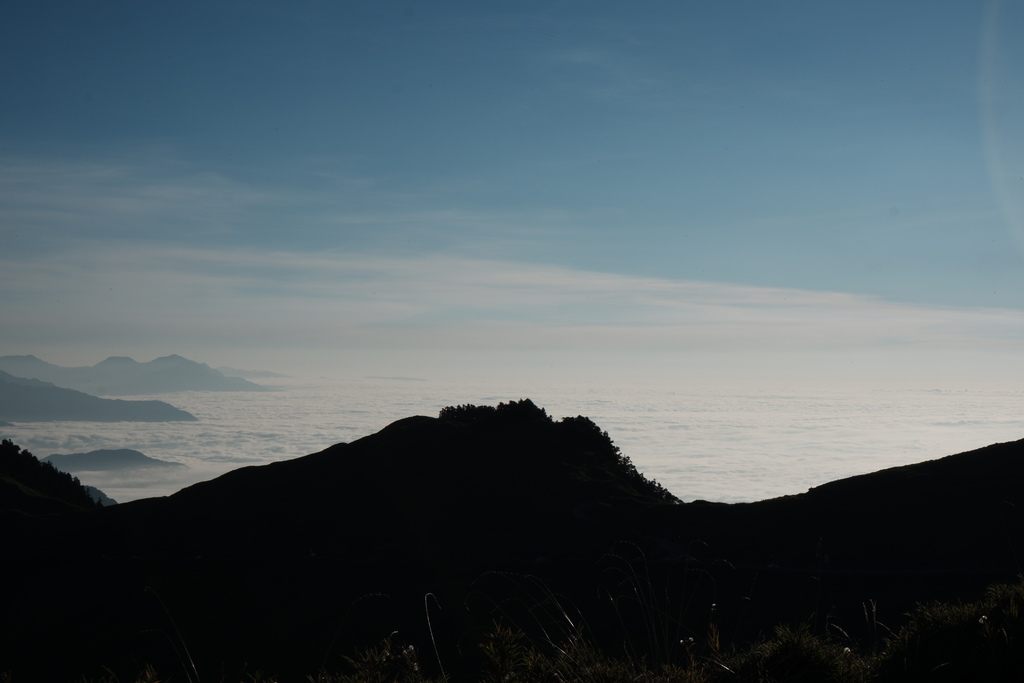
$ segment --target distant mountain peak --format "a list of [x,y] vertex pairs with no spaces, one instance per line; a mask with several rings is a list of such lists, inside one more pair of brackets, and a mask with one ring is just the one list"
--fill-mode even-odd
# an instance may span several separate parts
[[64,367],[53,365],[32,357],[0,356],[0,369],[17,377],[28,377],[50,382],[57,386],[102,396],[120,396],[165,393],[181,391],[268,391],[269,389],[239,377],[229,377],[205,364],[190,360],[173,353],[142,364],[127,356],[112,356],[92,367]]
[[177,354],[171,354],[169,355],[156,358],[150,363],[173,362],[182,362],[193,363],[199,365],[205,365],[207,364],[191,361]]
[[127,356],[110,356],[93,367],[98,367],[112,365],[138,365],[137,361]]

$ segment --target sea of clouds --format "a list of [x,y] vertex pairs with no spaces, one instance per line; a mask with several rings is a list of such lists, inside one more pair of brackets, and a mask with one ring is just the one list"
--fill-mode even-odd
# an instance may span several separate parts
[[529,397],[554,417],[585,415],[594,420],[638,467],[684,500],[750,501],[797,493],[835,479],[940,457],[1000,442],[1024,438],[1024,392],[1007,386],[883,387],[848,386],[844,388],[717,386],[662,387],[618,385],[504,387],[427,381],[410,378],[369,377],[345,380],[273,380],[265,382],[278,390],[265,393],[184,392],[145,397],[167,401],[196,415],[198,423],[22,423],[1,428],[2,434],[41,458],[54,453],[84,452],[104,448],[134,448],[153,458],[186,464],[188,468],[136,470],[123,473],[76,473],[83,483],[96,486],[119,502],[166,494],[237,468],[298,457],[376,432],[393,421],[411,415],[436,415],[443,406],[468,403],[489,404]]

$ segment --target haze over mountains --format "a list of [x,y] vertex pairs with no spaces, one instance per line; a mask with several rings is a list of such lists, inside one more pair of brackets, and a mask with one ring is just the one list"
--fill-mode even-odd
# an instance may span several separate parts
[[33,355],[0,355],[0,370],[18,377],[42,380],[59,386],[102,396],[121,396],[155,394],[190,390],[199,391],[269,391],[269,389],[240,377],[230,377],[206,364],[192,361],[177,355],[171,355],[140,363],[128,357],[110,357],[94,366],[74,367],[62,367],[44,361]]
[[53,454],[41,459],[50,463],[60,470],[72,473],[83,472],[114,471],[121,471],[148,468],[183,468],[183,464],[151,458],[138,451],[131,449],[102,449],[83,453]]
[[153,400],[128,400],[101,398],[77,390],[59,387],[49,382],[17,377],[0,370],[0,421],[16,422],[84,421],[107,422],[132,421],[140,422],[197,421],[196,417],[165,402]]
[[264,370],[256,370],[242,369],[225,366],[218,366],[216,370],[229,377],[238,377],[248,379],[262,379],[281,378],[288,377],[287,374]]
[[[583,417],[553,420],[528,400],[493,407],[463,406],[397,421],[378,433],[301,458],[237,470],[163,498],[141,500],[101,510],[29,520],[1,515],[20,591],[11,598],[7,617],[22,625],[5,643],[14,671],[69,678],[107,666],[127,677],[140,660],[180,667],[166,606],[202,672],[240,671],[255,662],[290,680],[341,667],[354,646],[370,646],[394,632],[423,646],[436,637],[439,659],[452,666],[468,657],[458,644],[501,618],[534,619],[553,601],[585,616],[587,627],[611,646],[645,638],[643,608],[627,601],[636,589],[649,590],[680,639],[706,637],[709,615],[718,630],[746,643],[780,623],[838,624],[854,639],[865,629],[864,605],[876,605],[888,627],[896,628],[902,614],[919,601],[972,599],[990,582],[1014,577],[1024,542],[1024,441],[1000,444],[950,457],[825,484],[802,494],[747,504],[683,503],[639,473],[596,424]],[[424,596],[432,596],[438,607],[424,620]]]
[[161,401],[132,401],[107,399],[100,396],[124,396],[157,394],[184,391],[235,392],[271,391],[267,388],[239,377],[230,377],[206,365],[175,355],[161,357],[145,363],[139,363],[128,357],[110,357],[94,366],[80,367],[63,367],[48,363],[32,355],[8,355],[0,357],[0,422],[67,421],[195,421],[194,415]]

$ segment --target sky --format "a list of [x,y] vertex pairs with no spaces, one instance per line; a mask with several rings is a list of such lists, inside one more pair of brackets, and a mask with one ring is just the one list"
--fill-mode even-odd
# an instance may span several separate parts
[[0,7],[0,354],[32,354],[62,365],[90,365],[117,354],[145,361],[171,352],[211,364],[269,370],[440,377],[517,373],[570,382],[789,379],[836,381],[1015,381],[1024,371],[1024,117],[1024,3],[1017,1],[800,2],[342,2],[300,1],[43,2]]

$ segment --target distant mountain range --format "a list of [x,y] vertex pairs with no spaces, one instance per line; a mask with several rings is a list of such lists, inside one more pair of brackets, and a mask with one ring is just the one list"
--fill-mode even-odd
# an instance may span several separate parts
[[111,357],[93,366],[83,367],[63,367],[51,364],[32,355],[10,356],[0,356],[0,370],[18,377],[42,380],[59,386],[102,396],[120,396],[154,394],[191,390],[196,391],[269,391],[270,389],[238,377],[229,377],[205,364],[192,361],[177,355],[161,357],[145,363],[140,363],[128,357]]
[[130,449],[102,449],[89,452],[65,454],[53,454],[43,458],[43,462],[48,462],[61,471],[75,473],[89,471],[119,471],[149,468],[186,468],[183,464],[151,458],[138,451]]
[[460,644],[509,620],[542,639],[554,622],[585,630],[600,645],[654,648],[663,628],[669,641],[753,643],[780,622],[824,632],[838,625],[847,639],[878,643],[878,628],[896,628],[919,601],[974,599],[992,582],[1017,576],[1024,547],[1024,441],[1001,444],[945,458],[825,484],[798,495],[745,504],[682,502],[638,472],[597,425],[583,417],[554,420],[528,400],[493,407],[461,406],[397,421],[375,434],[304,457],[235,471],[168,496],[42,519],[27,514],[2,516],[9,586],[4,619],[19,626],[5,637],[6,667],[17,680],[71,680],[92,672],[112,672],[127,680],[143,661],[180,671],[184,644],[199,671],[234,680],[257,665],[287,680],[302,680],[319,670],[342,671],[346,656],[398,633],[447,666],[453,680],[463,680],[456,667],[473,655]]
[[100,398],[75,390],[55,386],[51,383],[33,379],[24,379],[0,370],[0,421],[13,422],[74,421],[116,422],[121,421],[146,422],[183,421],[197,421],[196,417],[165,402],[153,400],[128,400]]

